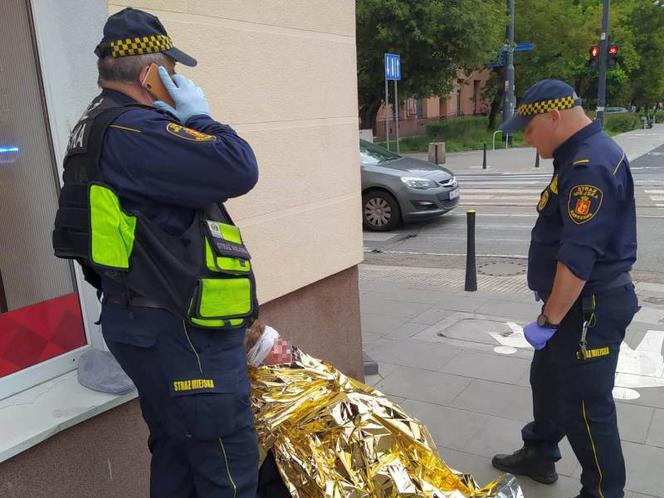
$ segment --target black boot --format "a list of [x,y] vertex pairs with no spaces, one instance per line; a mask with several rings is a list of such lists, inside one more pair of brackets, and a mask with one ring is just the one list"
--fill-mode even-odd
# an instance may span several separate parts
[[494,467],[502,471],[516,475],[521,475],[529,477],[534,480],[546,484],[553,484],[558,478],[558,474],[556,473],[554,461],[543,456],[535,449],[524,447],[509,455],[501,454],[494,456],[492,463]]

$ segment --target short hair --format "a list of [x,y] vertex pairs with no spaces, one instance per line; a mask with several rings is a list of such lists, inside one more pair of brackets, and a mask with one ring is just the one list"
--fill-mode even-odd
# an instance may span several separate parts
[[136,83],[140,73],[143,68],[153,63],[160,65],[164,65],[169,62],[174,62],[173,58],[163,53],[152,53],[132,56],[127,56],[115,58],[109,55],[98,59],[98,85],[111,81],[129,83]]

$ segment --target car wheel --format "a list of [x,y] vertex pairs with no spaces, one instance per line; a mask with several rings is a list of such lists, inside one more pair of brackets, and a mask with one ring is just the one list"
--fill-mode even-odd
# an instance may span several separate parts
[[363,224],[365,228],[375,231],[388,231],[397,227],[401,220],[401,215],[398,203],[394,197],[387,192],[379,190],[370,191],[363,195]]

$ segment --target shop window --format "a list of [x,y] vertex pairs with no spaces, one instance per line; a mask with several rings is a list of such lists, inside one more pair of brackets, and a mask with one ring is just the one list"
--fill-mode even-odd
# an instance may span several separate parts
[[[3,14],[0,18],[0,304],[0,387],[29,367],[34,367],[76,350],[87,344],[73,267],[69,262],[55,258],[51,244],[51,234],[57,206],[58,181],[42,91],[38,61],[35,52],[27,2],[20,0],[3,0]],[[72,369],[72,362],[64,363],[62,369]],[[34,383],[46,380],[35,374]],[[0,389],[0,397],[9,390]],[[51,368],[50,375],[58,373]]]

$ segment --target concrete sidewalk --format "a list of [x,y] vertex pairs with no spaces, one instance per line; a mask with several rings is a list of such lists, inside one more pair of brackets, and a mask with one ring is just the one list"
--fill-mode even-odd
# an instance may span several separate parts
[[[490,459],[496,452],[511,452],[521,446],[520,429],[532,416],[529,368],[532,351],[519,335],[519,326],[533,320],[540,310],[526,287],[524,275],[506,276],[478,275],[479,292],[463,292],[463,270],[453,269],[400,267],[363,264],[360,269],[364,350],[379,364],[379,375],[367,377],[366,382],[387,394],[427,425],[439,446],[440,453],[450,466],[473,474],[483,485],[499,475],[490,465]],[[628,497],[664,497],[664,376],[660,336],[649,331],[664,330],[664,285],[638,284],[637,289],[643,308],[630,327],[621,355],[623,375],[617,384],[625,386],[616,393],[625,400],[618,401],[621,434],[628,472]],[[571,498],[579,492],[580,467],[565,439],[561,447],[563,458],[557,465],[561,480],[550,486],[540,485],[526,478],[520,479],[527,498]],[[647,387],[633,389],[634,383]]]
[[[535,149],[528,147],[509,149],[499,148],[491,151],[491,144],[487,144],[487,162],[488,166],[487,170],[482,170],[483,151],[475,151],[447,154],[447,162],[443,165],[449,168],[457,175],[480,174],[506,174],[544,172],[551,172],[551,159],[541,159],[539,169],[535,169]],[[618,135],[613,137],[625,151],[629,160],[632,161],[651,150],[664,144],[664,124],[656,124],[652,129],[644,130],[636,130]],[[405,155],[427,160],[427,153],[410,153]]]

